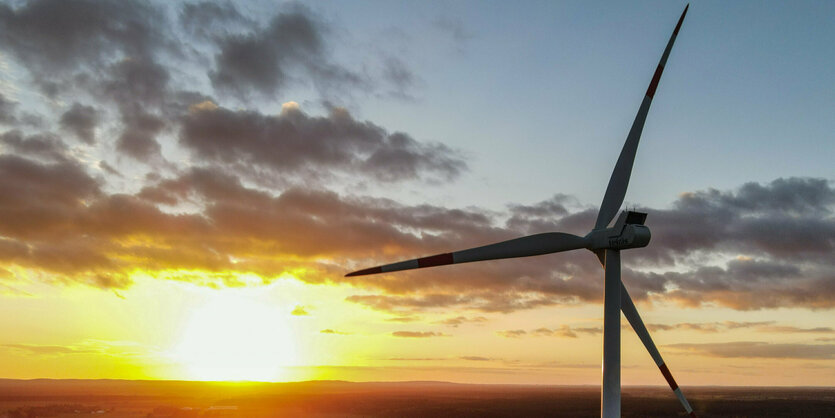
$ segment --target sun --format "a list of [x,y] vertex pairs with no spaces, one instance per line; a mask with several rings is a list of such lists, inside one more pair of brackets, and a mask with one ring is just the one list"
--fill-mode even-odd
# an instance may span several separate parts
[[183,366],[190,379],[209,381],[280,381],[285,373],[285,367],[298,365],[296,340],[287,323],[288,319],[285,310],[235,292],[226,288],[209,297],[204,304],[192,312],[184,328],[179,342],[172,351],[174,360]]

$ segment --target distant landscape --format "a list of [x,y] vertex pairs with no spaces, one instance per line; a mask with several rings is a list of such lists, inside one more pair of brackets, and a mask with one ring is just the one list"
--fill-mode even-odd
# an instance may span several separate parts
[[[322,381],[279,383],[239,383],[217,382],[103,380],[4,380],[0,381],[0,417],[62,417],[81,416],[114,417],[445,417],[510,417],[533,416],[569,417],[599,417],[599,388],[588,386],[479,385],[436,382],[356,383],[336,381]],[[686,388],[687,394],[699,417],[816,417],[835,416],[835,388],[713,387]],[[686,416],[668,387],[625,387],[623,393],[623,417],[665,417]]]

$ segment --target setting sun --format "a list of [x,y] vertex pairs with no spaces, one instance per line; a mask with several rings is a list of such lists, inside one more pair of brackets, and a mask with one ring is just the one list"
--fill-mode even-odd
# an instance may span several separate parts
[[172,351],[173,359],[184,366],[190,378],[197,380],[230,381],[278,381],[284,377],[284,367],[297,365],[296,340],[287,324],[286,312],[262,302],[236,294],[219,293],[209,297],[204,304],[192,312],[183,329],[181,340]]

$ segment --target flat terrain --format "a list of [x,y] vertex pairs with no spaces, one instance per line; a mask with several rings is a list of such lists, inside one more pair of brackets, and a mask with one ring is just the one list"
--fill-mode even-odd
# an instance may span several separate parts
[[[72,417],[85,416],[108,417],[458,417],[512,417],[535,416],[566,417],[599,417],[599,389],[595,387],[501,385],[474,385],[433,382],[373,383],[358,383],[327,381],[285,383],[234,383],[155,381],[89,380],[0,380],[0,417]],[[698,387],[684,389],[700,417],[835,417],[835,388],[761,388]],[[623,417],[673,417],[686,415],[669,389],[658,387],[627,387],[623,393]]]

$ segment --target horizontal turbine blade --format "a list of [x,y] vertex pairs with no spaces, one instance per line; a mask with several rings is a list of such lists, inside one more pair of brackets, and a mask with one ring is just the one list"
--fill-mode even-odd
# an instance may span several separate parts
[[583,248],[587,247],[587,240],[583,237],[565,233],[554,232],[538,234],[465,250],[426,257],[365,269],[346,274],[347,277],[382,273],[452,264],[456,264],[488,260],[534,256]]
[[605,229],[617,213],[625,197],[637,149],[646,118],[664,68],[688,8],[689,3],[685,8],[670,38],[633,123],[613,171],[597,217],[594,229]]

